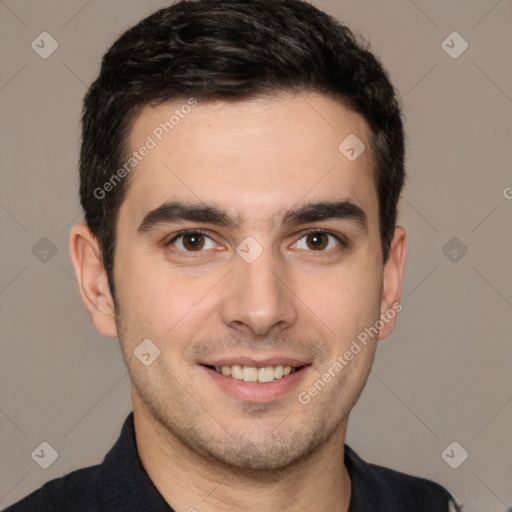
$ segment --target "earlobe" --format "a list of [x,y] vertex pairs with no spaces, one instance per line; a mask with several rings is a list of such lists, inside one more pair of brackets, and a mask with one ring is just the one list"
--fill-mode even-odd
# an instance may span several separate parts
[[405,229],[401,226],[396,226],[393,239],[390,246],[389,255],[384,267],[383,288],[381,307],[381,320],[384,325],[379,334],[379,340],[383,339],[390,335],[394,328],[398,313],[401,309],[402,282],[406,256],[406,234]]
[[72,228],[70,237],[69,246],[70,255],[78,281],[81,295],[85,305],[91,315],[92,320],[98,332],[104,336],[111,338],[117,337],[117,330],[115,320],[115,308],[109,288],[107,275],[103,265],[99,243],[86,224],[77,224]]

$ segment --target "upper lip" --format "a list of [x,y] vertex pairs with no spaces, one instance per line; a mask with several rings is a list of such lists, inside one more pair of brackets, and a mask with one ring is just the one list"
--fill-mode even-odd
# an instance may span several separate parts
[[299,367],[311,364],[304,359],[294,357],[282,356],[275,356],[258,359],[246,356],[230,356],[228,357],[224,357],[201,362],[201,364],[208,366],[214,366],[216,367],[223,366],[242,365],[240,366],[261,368],[265,367],[282,365],[283,366]]

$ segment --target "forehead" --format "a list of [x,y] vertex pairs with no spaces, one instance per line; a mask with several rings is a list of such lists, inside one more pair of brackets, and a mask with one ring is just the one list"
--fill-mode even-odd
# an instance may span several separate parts
[[[131,222],[138,222],[150,210],[172,200],[181,200],[219,205],[234,217],[248,222],[272,224],[294,205],[303,201],[348,199],[365,209],[370,221],[377,212],[370,133],[366,120],[339,102],[318,94],[256,99],[233,102],[200,102],[186,98],[157,106],[143,108],[131,127],[128,143],[134,164],[129,176],[130,181],[120,214]],[[362,153],[354,160],[354,152],[363,149]]]

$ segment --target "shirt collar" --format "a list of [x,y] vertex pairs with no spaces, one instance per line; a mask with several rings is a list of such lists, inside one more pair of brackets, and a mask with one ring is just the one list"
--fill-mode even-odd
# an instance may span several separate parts
[[137,451],[134,424],[133,411],[124,422],[119,438],[105,457],[100,467],[101,489],[99,500],[102,506],[100,509],[109,512],[132,512],[136,510],[140,512],[173,512],[173,510],[166,502],[152,482],[144,468]]

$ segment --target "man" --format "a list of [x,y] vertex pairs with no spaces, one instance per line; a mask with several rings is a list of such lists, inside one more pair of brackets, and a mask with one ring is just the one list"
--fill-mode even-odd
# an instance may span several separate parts
[[121,36],[104,57],[99,78],[93,83],[84,101],[80,191],[86,222],[72,228],[70,251],[84,301],[100,334],[118,338],[132,382],[133,413],[126,420],[120,437],[101,465],[79,470],[47,484],[8,510],[17,511],[321,511],[446,512],[457,508],[449,493],[438,484],[363,462],[345,443],[348,417],[368,378],[378,341],[392,332],[400,306],[406,232],[396,224],[397,205],[404,181],[404,146],[400,112],[392,85],[374,56],[359,45],[348,29],[307,3],[297,0],[201,0],[179,2],[150,16]]

